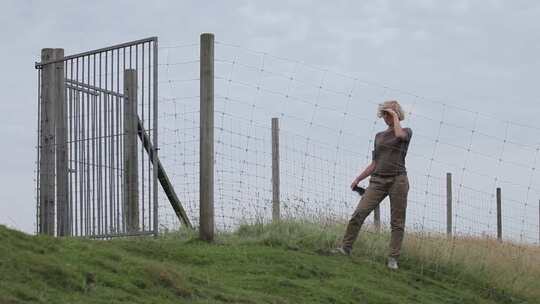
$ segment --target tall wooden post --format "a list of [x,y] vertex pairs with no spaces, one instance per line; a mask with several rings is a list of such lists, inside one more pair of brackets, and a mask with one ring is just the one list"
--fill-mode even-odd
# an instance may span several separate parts
[[446,216],[447,220],[447,235],[448,237],[452,237],[452,175],[451,173],[447,173],[446,184],[446,188],[447,208]]
[[271,122],[272,128],[272,195],[272,221],[277,223],[280,219],[280,183],[279,160],[279,122],[278,118],[272,118]]
[[[63,152],[56,159],[56,142],[65,144],[65,124],[59,141],[56,137],[57,130],[55,127],[58,122],[56,112],[63,109],[64,93],[64,71],[63,62],[56,62],[49,64],[44,64],[42,68],[41,91],[40,135],[39,190],[39,222],[38,233],[51,235],[55,235],[55,183],[58,179],[63,182],[57,190],[61,200],[63,208],[67,202],[67,169],[63,172],[60,172],[60,176],[56,177],[56,169],[63,170],[64,166],[67,166],[67,158]],[[63,49],[57,49],[48,48],[42,49],[41,56],[41,61],[45,63],[49,61],[53,61],[64,57],[64,53]],[[58,233],[63,235],[64,219],[64,213],[59,213],[58,223],[62,225],[62,231]],[[59,161],[58,165],[55,169],[55,161]],[[62,115],[59,115],[60,124],[62,121]],[[63,149],[59,149],[65,152],[65,145],[62,145]],[[63,181],[66,177],[65,188]]]
[[214,136],[213,129],[214,131],[214,35],[210,33],[203,33],[200,38],[200,139],[200,222],[199,232],[201,240],[212,241],[214,238]]
[[128,69],[124,71],[124,94],[125,98],[124,103],[124,141],[123,145],[124,151],[124,175],[123,179],[124,197],[124,219],[126,227],[128,233],[132,233],[139,230],[139,212],[138,165],[138,151],[137,147],[138,133],[137,96],[137,71],[133,69]]
[[497,210],[497,239],[500,241],[502,241],[502,203],[501,192],[501,188],[497,188],[496,190]]

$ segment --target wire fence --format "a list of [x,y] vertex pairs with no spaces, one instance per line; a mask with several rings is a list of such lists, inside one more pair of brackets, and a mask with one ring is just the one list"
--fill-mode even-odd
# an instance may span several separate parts
[[[388,99],[398,99],[409,117],[402,123],[414,131],[407,159],[407,168],[411,186],[407,214],[407,227],[418,231],[438,233],[446,233],[446,172],[453,174],[453,234],[495,237],[497,232],[496,206],[496,187],[502,188],[503,239],[512,241],[539,244],[540,177],[537,172],[540,144],[540,128],[428,98],[299,61],[216,41],[215,48],[215,197],[216,229],[229,231],[242,223],[270,222],[272,214],[272,170],[271,117],[279,117],[280,131],[281,208],[283,217],[324,221],[341,221],[349,218],[358,201],[358,196],[349,189],[350,183],[362,168],[370,162],[374,135],[386,128],[383,121],[375,116],[378,103]],[[159,85],[160,157],[193,223],[198,223],[199,209],[199,44],[185,44],[160,48]],[[160,213],[161,229],[174,229],[179,225],[165,199],[160,198]],[[382,225],[389,223],[389,204],[386,198],[381,205]]]

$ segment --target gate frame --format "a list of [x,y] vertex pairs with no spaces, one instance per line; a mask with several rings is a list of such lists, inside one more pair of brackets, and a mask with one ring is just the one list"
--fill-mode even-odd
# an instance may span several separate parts
[[[56,236],[67,236],[72,235],[70,218],[72,214],[68,207],[68,197],[69,193],[68,180],[69,170],[66,145],[67,141],[66,134],[67,117],[66,104],[66,86],[65,67],[68,61],[73,59],[82,58],[134,46],[144,45],[146,43],[153,43],[153,73],[152,78],[153,94],[152,98],[153,106],[153,124],[152,128],[153,146],[151,142],[146,149],[152,149],[148,153],[152,168],[153,231],[149,232],[157,236],[159,231],[158,214],[159,207],[157,186],[158,176],[158,40],[156,36],[124,43],[66,56],[63,49],[42,49],[42,62],[35,62],[35,67],[38,71],[38,136],[37,159],[36,216],[37,233],[55,235],[55,212],[57,216],[56,223]],[[111,237],[116,235],[100,235],[88,235],[94,237]],[[138,130],[139,135],[144,131]],[[134,232],[136,236],[141,232]]]

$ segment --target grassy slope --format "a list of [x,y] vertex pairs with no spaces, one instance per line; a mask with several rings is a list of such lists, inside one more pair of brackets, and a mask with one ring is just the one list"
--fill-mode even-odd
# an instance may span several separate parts
[[441,271],[420,273],[412,260],[404,259],[402,270],[395,272],[387,271],[380,257],[359,253],[352,258],[325,255],[326,251],[316,244],[333,243],[322,232],[315,241],[305,234],[287,235],[298,241],[285,243],[280,237],[285,234],[278,229],[272,233],[259,227],[245,227],[235,234],[222,236],[216,244],[207,244],[196,240],[189,234],[171,234],[158,239],[142,238],[125,240],[99,241],[28,236],[0,226],[0,303],[258,303],[535,303],[534,299],[492,288],[474,277],[461,276],[457,280],[455,275]]

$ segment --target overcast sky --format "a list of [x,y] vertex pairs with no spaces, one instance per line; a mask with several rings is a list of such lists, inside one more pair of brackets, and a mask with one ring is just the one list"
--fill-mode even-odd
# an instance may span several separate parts
[[197,43],[201,32],[214,32],[217,40],[319,65],[360,77],[364,79],[417,93],[423,96],[465,107],[474,111],[484,111],[540,127],[537,116],[540,112],[539,92],[540,76],[540,1],[431,1],[427,0],[407,1],[72,1],[53,1],[2,0],[0,7],[0,29],[3,40],[0,55],[3,60],[0,76],[0,122],[3,147],[0,151],[0,158],[3,163],[0,175],[0,223],[29,232],[34,231],[35,190],[34,173],[37,116],[36,77],[34,62],[38,61],[41,47],[62,47],[69,54],[150,36],[159,36],[161,46],[182,43]]

